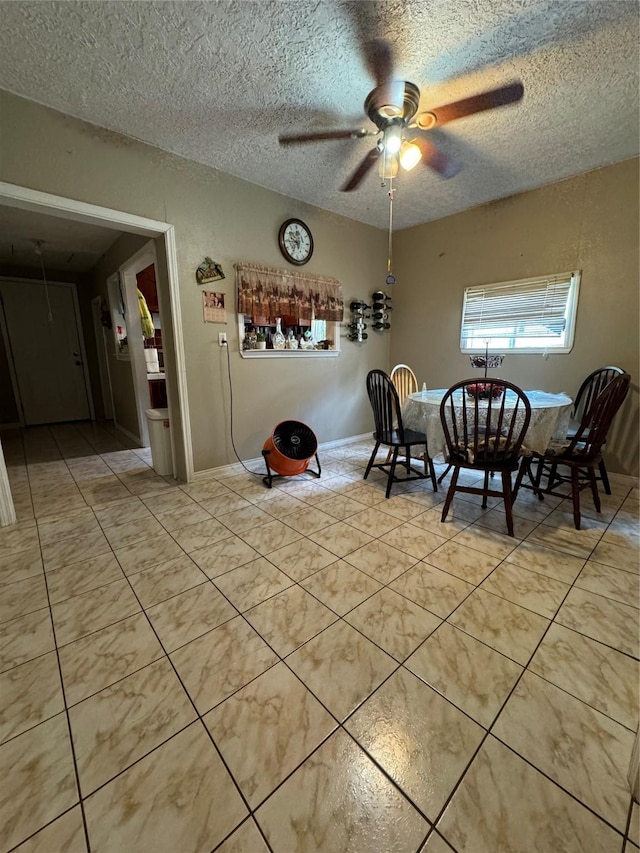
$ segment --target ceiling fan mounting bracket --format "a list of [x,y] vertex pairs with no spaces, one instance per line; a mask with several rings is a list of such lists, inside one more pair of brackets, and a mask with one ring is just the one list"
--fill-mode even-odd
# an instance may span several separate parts
[[[393,122],[398,120],[407,123],[412,119],[419,107],[420,93],[419,88],[414,84],[408,81],[394,81],[389,84],[379,86],[372,90],[367,97],[364,104],[365,111],[369,118],[379,129],[384,130]],[[402,98],[399,97],[401,85],[403,87]]]

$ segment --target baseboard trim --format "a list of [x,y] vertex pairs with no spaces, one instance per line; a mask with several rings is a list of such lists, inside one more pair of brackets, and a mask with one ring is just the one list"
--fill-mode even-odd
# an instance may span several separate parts
[[[229,464],[193,473],[193,482],[198,482],[221,476],[229,476],[236,474],[245,472],[244,465],[254,473],[265,477],[267,474],[264,458],[261,456],[256,458]],[[317,446],[321,464],[322,464],[322,452],[360,441],[372,439],[372,432],[367,433],[321,443]]]

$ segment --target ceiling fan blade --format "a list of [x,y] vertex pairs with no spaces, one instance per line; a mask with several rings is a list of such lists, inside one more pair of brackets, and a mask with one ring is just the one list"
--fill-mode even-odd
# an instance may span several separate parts
[[379,155],[377,148],[374,148],[366,155],[349,179],[341,188],[341,192],[349,192],[355,190],[373,166]]
[[423,164],[437,172],[444,178],[452,178],[461,170],[461,164],[453,160],[429,140],[419,137],[411,140],[411,142],[419,147],[422,154],[422,160]]
[[524,88],[521,82],[517,82],[431,110],[421,113],[416,120],[416,124],[420,129],[425,130],[483,111],[517,102],[523,97]]
[[280,135],[278,140],[281,145],[288,145],[329,140],[346,139],[350,138],[355,139],[370,135],[370,132],[362,128],[361,129],[325,131],[297,134],[288,134]]
[[384,86],[391,79],[393,72],[393,52],[390,44],[382,39],[376,39],[367,43],[365,47],[365,56],[369,70],[376,82],[376,86]]

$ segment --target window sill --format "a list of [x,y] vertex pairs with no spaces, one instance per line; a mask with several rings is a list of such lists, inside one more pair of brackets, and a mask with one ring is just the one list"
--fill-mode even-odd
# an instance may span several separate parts
[[279,359],[286,358],[334,358],[340,356],[340,350],[271,350],[267,349],[265,350],[242,350],[240,354],[242,358],[253,359],[257,359],[274,358]]

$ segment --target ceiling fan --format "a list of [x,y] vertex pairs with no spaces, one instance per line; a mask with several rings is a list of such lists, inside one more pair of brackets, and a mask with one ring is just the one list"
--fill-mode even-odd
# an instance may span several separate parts
[[371,136],[378,136],[375,147],[369,151],[340,190],[346,192],[355,190],[375,164],[379,160],[379,174],[383,180],[395,178],[400,167],[408,171],[421,162],[445,178],[452,178],[461,167],[426,137],[428,131],[452,121],[487,110],[517,102],[523,97],[524,88],[521,82],[516,82],[433,109],[419,112],[420,89],[412,82],[393,79],[393,60],[391,46],[384,40],[378,39],[368,44],[368,61],[377,85],[367,96],[364,103],[365,113],[377,129],[362,128],[280,135],[280,145],[292,145],[349,138],[356,139]]

